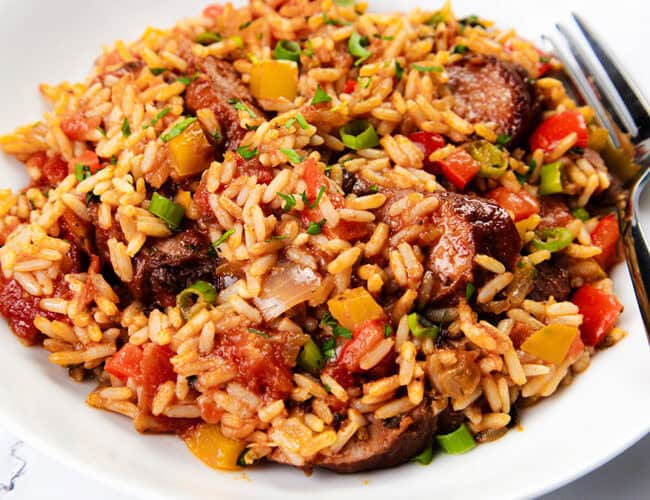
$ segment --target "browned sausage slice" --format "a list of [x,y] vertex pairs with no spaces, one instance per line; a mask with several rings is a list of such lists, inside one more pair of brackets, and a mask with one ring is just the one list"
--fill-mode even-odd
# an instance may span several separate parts
[[521,136],[531,124],[537,111],[536,94],[533,86],[529,83],[526,71],[517,65],[500,61],[494,57],[488,57],[473,55],[461,59],[446,68],[449,78],[448,87],[455,98],[453,110],[471,123],[486,122],[495,122],[497,133],[509,135],[514,140]]
[[220,126],[225,142],[225,150],[232,151],[237,149],[246,132],[240,125],[239,114],[230,101],[237,100],[249,107],[253,113],[262,116],[262,112],[255,106],[254,100],[247,87],[242,84],[238,74],[229,62],[209,57],[196,64],[201,75],[188,86],[185,96],[185,102],[188,109],[194,113],[200,108],[209,108],[214,112]]
[[557,262],[552,261],[550,262],[544,262],[536,266],[536,275],[533,289],[527,298],[537,301],[546,301],[552,296],[557,301],[563,301],[567,300],[570,294],[571,290],[570,276],[568,270]]

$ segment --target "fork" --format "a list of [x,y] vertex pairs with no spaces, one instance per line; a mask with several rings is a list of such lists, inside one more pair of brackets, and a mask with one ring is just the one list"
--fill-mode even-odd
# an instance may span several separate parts
[[626,185],[630,190],[630,195],[624,207],[619,208],[619,220],[628,268],[633,282],[637,299],[650,342],[650,308],[648,301],[650,290],[650,252],[640,224],[640,197],[650,178],[650,106],[631,79],[619,66],[593,31],[579,15],[572,13],[572,18],[591,50],[584,49],[569,29],[561,24],[556,24],[556,28],[566,43],[566,48],[551,37],[543,37],[553,48],[555,54],[564,66],[566,72],[580,95],[594,110],[599,121],[606,128],[615,147],[620,147],[622,134],[627,133],[634,147],[634,161],[641,167],[636,175]]

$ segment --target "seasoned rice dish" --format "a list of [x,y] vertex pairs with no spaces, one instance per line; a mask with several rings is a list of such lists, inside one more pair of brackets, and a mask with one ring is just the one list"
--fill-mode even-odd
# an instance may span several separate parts
[[618,209],[626,203],[624,184],[634,170],[627,145],[616,150],[590,108],[578,104],[563,83],[560,63],[511,30],[501,30],[480,16],[456,17],[447,2],[438,9],[386,14],[369,12],[365,1],[252,0],[246,7],[214,4],[170,29],[148,28],[138,41],[105,47],[84,82],[39,86],[52,108],[41,119],[0,137],[2,151],[23,163],[32,181],[22,192],[0,189],[0,309],[17,338],[26,345],[40,345],[76,381],[93,380],[87,405],[129,417],[138,433],[178,433],[197,457],[214,468],[231,470],[265,461],[348,473],[390,467],[406,462],[431,463],[436,448],[455,455],[500,437],[517,424],[521,409],[551,395],[588,367],[594,354],[626,336],[616,323],[622,309],[607,273],[620,258]]

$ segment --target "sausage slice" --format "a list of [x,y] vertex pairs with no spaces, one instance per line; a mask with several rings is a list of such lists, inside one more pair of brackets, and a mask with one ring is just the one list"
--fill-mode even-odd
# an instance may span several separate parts
[[492,56],[488,57],[473,55],[461,59],[446,68],[449,78],[448,86],[454,98],[454,111],[471,123],[492,122],[496,124],[496,133],[509,135],[514,141],[527,131],[535,117],[538,106],[534,87],[529,83],[526,71],[518,65],[501,61]]

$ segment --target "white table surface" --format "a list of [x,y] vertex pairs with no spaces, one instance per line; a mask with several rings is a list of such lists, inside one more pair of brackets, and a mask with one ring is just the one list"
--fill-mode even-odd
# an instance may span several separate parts
[[[129,500],[135,499],[84,476],[44,455],[4,429],[0,427],[0,500],[62,499],[69,500],[112,500],[118,498]],[[548,8],[562,12],[576,10],[589,19],[596,19],[592,23],[635,79],[646,95],[650,95],[650,66],[647,55],[648,26],[650,26],[650,4],[642,0],[617,0],[610,2],[587,0],[547,0]],[[650,499],[650,434],[634,446],[608,463],[587,475],[543,497],[544,500],[585,499]],[[650,235],[650,193],[645,199],[643,212],[649,216],[644,218],[645,233]],[[455,4],[462,7],[462,0],[456,0]]]

